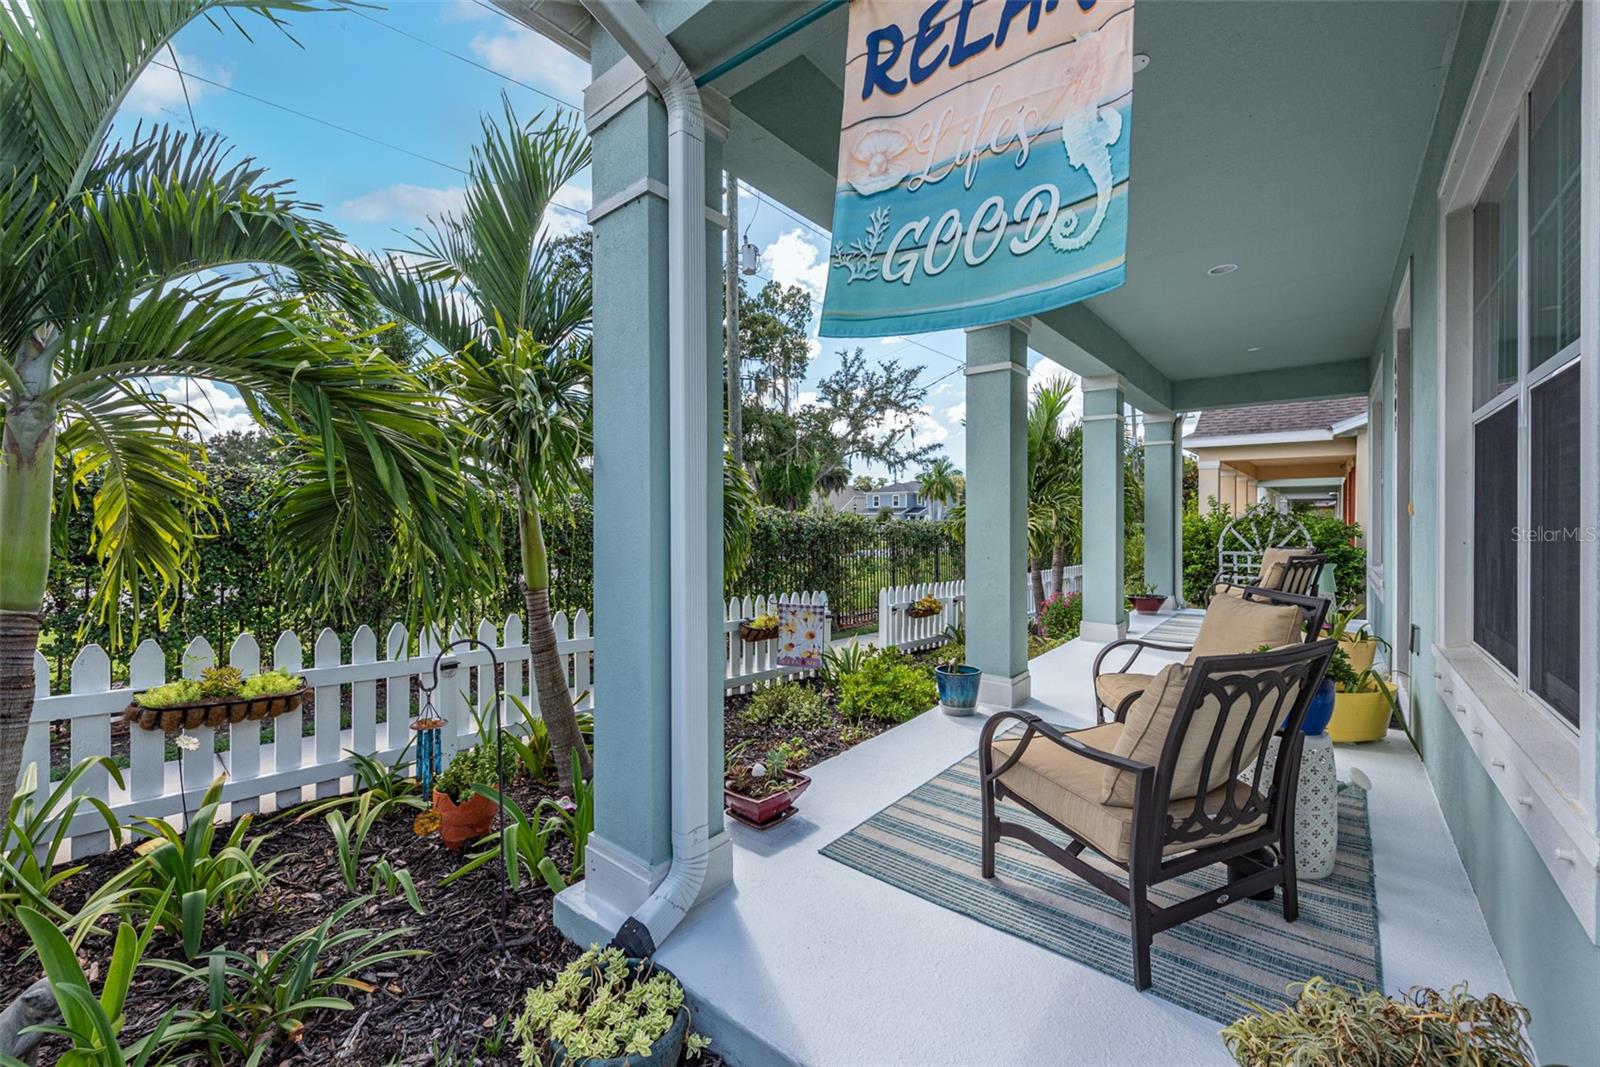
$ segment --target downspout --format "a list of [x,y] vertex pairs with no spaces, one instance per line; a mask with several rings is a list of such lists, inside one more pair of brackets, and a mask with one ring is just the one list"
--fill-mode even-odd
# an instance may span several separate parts
[[668,116],[669,444],[670,525],[669,558],[671,656],[670,715],[672,860],[665,878],[616,933],[613,943],[631,956],[650,957],[698,899],[708,870],[710,781],[709,730],[711,645],[706,592],[710,581],[707,554],[710,455],[709,442],[704,131],[702,104],[693,76],[664,34],[636,0],[582,0],[589,13],[641,69],[664,101]]

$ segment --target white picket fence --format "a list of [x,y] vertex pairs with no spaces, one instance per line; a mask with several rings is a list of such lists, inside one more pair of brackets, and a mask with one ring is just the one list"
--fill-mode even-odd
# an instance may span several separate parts
[[[1082,594],[1082,565],[1074,565],[1063,569],[1063,592],[1070,594]],[[1053,569],[1047,566],[1043,569],[1041,577],[1046,600],[1055,594]],[[1031,575],[1027,579],[1028,616],[1032,618],[1036,613]]]
[[[916,650],[934,647],[947,642],[946,629],[952,625],[962,625],[965,617],[965,584],[963,580],[905,585],[882,589],[879,594],[879,631],[875,642],[878,646]],[[907,614],[907,609],[918,600],[931,593],[941,600],[941,610],[937,615],[915,618]],[[1062,584],[1066,593],[1082,593],[1082,569],[1080,565],[1064,568]],[[1054,575],[1047,568],[1042,575],[1046,599],[1054,594]],[[1033,618],[1035,609],[1031,576],[1027,580],[1028,617]]]
[[[410,654],[412,634],[398,624],[388,631],[381,656],[377,636],[367,625],[358,628],[348,641],[325,628],[314,643],[309,667],[298,636],[284,632],[271,648],[270,666],[302,675],[314,695],[311,732],[304,731],[305,712],[298,710],[269,720],[187,729],[198,745],[167,760],[167,735],[133,726],[127,729],[127,759],[120,787],[100,768],[83,775],[73,793],[102,800],[122,824],[140,816],[163,818],[191,811],[211,781],[222,774],[226,817],[293,806],[310,790],[317,798],[338,795],[352,771],[348,753],[374,754],[391,763],[411,740],[413,678],[431,686],[434,660],[442,644],[468,636],[455,627],[445,643],[434,632],[418,635],[416,656]],[[98,644],[83,647],[71,663],[67,693],[50,696],[48,664],[36,654],[36,701],[24,745],[22,767],[36,766],[37,801],[43,804],[50,791],[51,723],[64,722],[71,765],[91,756],[112,754],[113,726],[129,703],[131,693],[167,682],[165,653],[149,638],[134,651],[128,665],[129,686],[113,688],[110,656]],[[444,760],[478,736],[471,694],[479,693],[477,714],[488,717],[494,685],[489,654],[476,646],[448,654],[432,701],[442,719]],[[818,605],[828,635],[824,593],[803,593],[731,600],[726,606],[727,662],[725,688],[740,692],[796,670],[776,664],[776,641],[745,643],[738,634],[740,621],[790,602]],[[483,620],[471,636],[491,647],[504,673],[504,691],[537,713],[538,704],[521,617],[512,615],[500,626]],[[593,711],[591,662],[595,645],[589,615],[581,610],[571,617],[559,612],[553,619],[568,688],[580,711]],[[84,804],[70,833],[70,857],[76,859],[108,850],[111,841],[100,816]],[[266,661],[256,637],[244,633],[228,649],[227,662],[249,676],[258,672]],[[184,647],[181,675],[192,678],[218,661],[209,641],[196,637]],[[513,727],[523,720],[508,699],[504,714]],[[226,751],[216,752],[216,732],[228,731]],[[384,680],[383,721],[379,717],[378,680]],[[349,726],[340,722],[348,696]],[[272,737],[264,742],[261,731],[270,725]]]
[[[947,642],[946,629],[953,625],[961,625],[964,619],[965,601],[964,580],[912,584],[881,589],[879,595],[879,628],[876,642],[877,646],[916,650],[933,647]],[[929,593],[940,599],[941,609],[938,614],[918,618],[910,616],[906,610]]]

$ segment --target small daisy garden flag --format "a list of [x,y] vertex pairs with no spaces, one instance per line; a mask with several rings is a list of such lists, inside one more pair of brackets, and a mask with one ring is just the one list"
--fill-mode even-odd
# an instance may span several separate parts
[[802,604],[780,604],[778,609],[779,627],[777,661],[779,665],[807,669],[819,669],[822,665],[824,632],[823,617],[826,607]]

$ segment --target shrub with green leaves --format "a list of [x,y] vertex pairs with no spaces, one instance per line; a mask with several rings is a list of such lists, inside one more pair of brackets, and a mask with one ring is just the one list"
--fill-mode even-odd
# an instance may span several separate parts
[[[634,969],[619,949],[592,947],[560,972],[553,981],[527,991],[523,1009],[513,1022],[513,1033],[522,1047],[521,1060],[526,1064],[545,1062],[547,1056],[573,1063],[649,1055],[654,1044],[671,1030],[684,1003],[683,989],[671,975],[643,963]],[[709,1039],[691,1033],[687,1039],[688,1054],[694,1055],[709,1044]],[[554,1044],[558,1043],[565,1057],[555,1057]]]
[[204,794],[201,805],[181,833],[162,819],[143,818],[134,830],[149,839],[139,847],[141,855],[133,864],[105,883],[90,902],[131,889],[132,907],[156,918],[163,930],[180,936],[185,954],[192,959],[199,955],[208,915],[227,923],[233,920],[266,884],[278,858],[259,864],[255,858],[263,838],[248,839],[253,817],[248,814],[237,820],[221,848],[214,848],[217,815],[224,781],[218,776]]
[[830,689],[837,691],[843,678],[859,669],[873,650],[872,645],[850,644],[824,650],[822,655],[823,665],[820,673],[825,685]]
[[797,684],[790,683],[770,687],[757,692],[740,712],[740,717],[744,722],[754,725],[774,724],[791,728],[798,728],[824,724],[832,717],[827,702],[822,694],[811,688]]
[[[396,959],[426,955],[422,950],[391,947],[394,941],[407,939],[416,932],[407,926],[378,933],[364,927],[334,931],[351,913],[370,904],[370,897],[357,897],[336,909],[316,927],[294,936],[275,951],[250,954],[222,948],[212,949],[196,967],[159,959],[153,965],[178,974],[180,982],[201,986],[205,993],[205,1008],[177,1011],[178,1029],[187,1044],[205,1046],[213,1062],[278,1062],[265,1054],[281,1042],[298,1043],[308,1016],[317,1010],[350,1011],[354,1006],[339,993],[347,989],[370,993],[374,986],[357,976]],[[224,1051],[239,1059],[223,1060]]]
[[[42,804],[36,802],[39,764],[30,763],[24,771],[0,832],[0,927],[16,921],[16,908],[26,904],[62,928],[74,926],[73,947],[77,947],[91,924],[79,923],[49,898],[63,882],[84,869],[81,864],[53,869],[48,858],[59,854],[80,806],[86,802],[96,808],[117,846],[121,844],[121,827],[110,808],[98,798],[70,795],[76,782],[92,769],[101,768],[120,789],[125,786],[120,770],[108,756],[96,756],[80,761],[56,784]],[[40,856],[47,858],[41,865]]]
[[937,688],[930,669],[909,660],[903,653],[893,649],[874,650],[854,672],[844,676],[840,684],[839,707],[842,714],[853,719],[868,718],[892,722],[905,722],[938,704]]
[[1327,1067],[1349,1064],[1402,1067],[1414,1064],[1477,1064],[1498,1067],[1534,1067],[1535,1060],[1525,1032],[1531,1014],[1522,1005],[1493,994],[1480,998],[1469,995],[1464,983],[1445,993],[1419,986],[1394,999],[1375,990],[1355,991],[1317,977],[1289,990],[1297,995],[1295,1003],[1274,1011],[1252,1004],[1253,1012],[1224,1028],[1220,1033],[1236,1062],[1246,1067],[1276,1067],[1281,1064]]
[[1083,610],[1081,594],[1076,593],[1052,595],[1044,604],[1043,621],[1045,635],[1050,638],[1060,640],[1072,640],[1080,634]]
[[[482,741],[470,748],[457,752],[434,782],[434,788],[450,797],[453,802],[459,804],[465,801],[477,787],[495,788],[501,780],[496,771],[497,750],[493,741]],[[517,756],[513,747],[506,747],[503,779],[509,780],[515,776],[517,765]]]

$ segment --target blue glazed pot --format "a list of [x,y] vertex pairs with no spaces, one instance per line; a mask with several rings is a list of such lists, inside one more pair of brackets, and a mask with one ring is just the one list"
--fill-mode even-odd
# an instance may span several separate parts
[[935,668],[936,682],[942,708],[948,715],[970,715],[976,707],[981,676],[981,669],[965,664],[952,666],[939,666]]
[[1335,704],[1335,687],[1332,680],[1325,679],[1313,697],[1302,722],[1301,731],[1308,736],[1316,736],[1323,733],[1334,712]]

